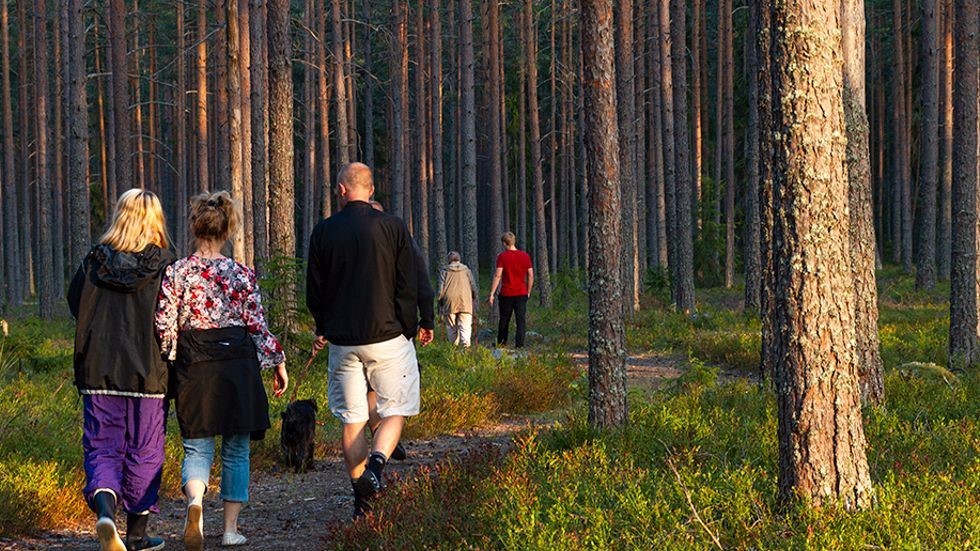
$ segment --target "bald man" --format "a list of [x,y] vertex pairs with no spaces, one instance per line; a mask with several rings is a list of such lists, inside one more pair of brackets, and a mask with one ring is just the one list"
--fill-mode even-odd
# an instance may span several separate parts
[[[307,279],[307,305],[316,323],[315,350],[329,344],[328,391],[329,409],[343,423],[342,448],[354,494],[354,516],[361,516],[370,509],[369,501],[382,487],[383,470],[398,442],[406,417],[418,414],[420,406],[418,369],[415,348],[411,338],[417,334],[422,345],[432,341],[432,330],[418,329],[417,272],[411,236],[402,220],[371,208],[369,202],[374,191],[371,169],[362,163],[352,163],[341,169],[336,188],[340,212],[320,222],[315,228],[310,239]],[[369,450],[365,432],[369,416],[367,394],[369,385],[377,393],[377,411],[381,419]]]

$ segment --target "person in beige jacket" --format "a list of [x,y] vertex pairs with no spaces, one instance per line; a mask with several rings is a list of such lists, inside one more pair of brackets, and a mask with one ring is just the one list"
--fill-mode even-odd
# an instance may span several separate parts
[[471,342],[473,317],[476,313],[478,290],[471,270],[462,262],[459,252],[449,252],[448,259],[449,263],[440,271],[438,301],[440,309],[439,313],[444,319],[446,326],[447,338],[455,344],[468,348]]

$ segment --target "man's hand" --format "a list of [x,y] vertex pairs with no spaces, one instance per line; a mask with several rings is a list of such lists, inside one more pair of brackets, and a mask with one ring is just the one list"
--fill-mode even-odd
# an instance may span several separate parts
[[494,303],[495,299],[495,295],[493,294],[492,293],[489,297],[488,301],[490,306],[492,307]]
[[289,379],[285,363],[282,363],[277,366],[273,381],[274,396],[279,397],[284,394],[288,386]]
[[426,346],[432,342],[434,337],[434,333],[432,329],[420,328],[418,335],[418,339],[421,345],[422,346]]
[[315,354],[324,348],[328,342],[325,336],[317,335],[314,340],[312,346],[312,353]]

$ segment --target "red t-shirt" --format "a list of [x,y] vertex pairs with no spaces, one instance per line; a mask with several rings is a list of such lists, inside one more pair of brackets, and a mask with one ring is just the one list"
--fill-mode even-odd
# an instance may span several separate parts
[[505,250],[497,256],[496,267],[503,269],[500,296],[506,297],[525,296],[529,294],[526,278],[528,270],[532,268],[531,258],[526,252],[518,250]]

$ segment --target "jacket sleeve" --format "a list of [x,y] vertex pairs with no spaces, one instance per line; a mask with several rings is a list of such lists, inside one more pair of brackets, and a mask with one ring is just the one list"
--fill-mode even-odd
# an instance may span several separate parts
[[285,355],[280,343],[269,330],[265,317],[258,284],[255,274],[252,270],[246,270],[249,292],[245,302],[243,317],[247,329],[255,344],[260,364],[263,369],[274,368],[285,361]]
[[471,289],[473,302],[473,306],[474,314],[478,306],[478,299],[479,291],[472,272],[468,267],[466,271],[469,282]]
[[395,242],[396,273],[394,294],[396,311],[396,316],[403,329],[403,334],[408,338],[414,337],[418,323],[417,313],[418,309],[418,290],[416,256],[413,247],[413,242],[404,223],[396,218],[398,225]]
[[324,271],[326,267],[320,258],[320,252],[316,237],[317,233],[315,229],[310,238],[308,253],[306,290],[306,301],[307,307],[315,321],[315,335],[324,336],[326,329],[323,318],[322,288]]
[[427,263],[421,250],[413,238],[412,243],[415,256],[415,263],[417,272],[418,300],[418,304],[420,319],[420,326],[425,329],[434,329],[434,313],[433,302],[435,294],[429,278]]
[[175,264],[170,264],[165,270],[158,297],[158,301],[155,319],[155,325],[163,357],[169,361],[176,361],[178,334],[178,318],[180,297],[174,283],[176,276]]
[[84,287],[84,283],[86,278],[85,269],[85,260],[76,272],[70,284],[67,295],[67,300],[72,316],[77,320],[79,312],[82,291]]

